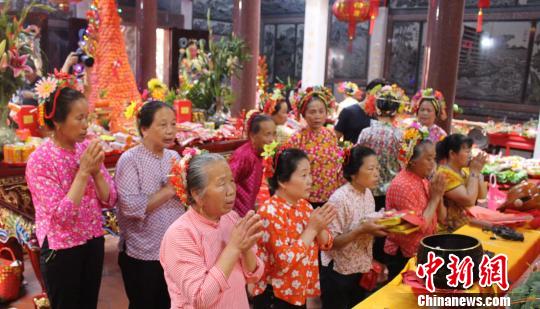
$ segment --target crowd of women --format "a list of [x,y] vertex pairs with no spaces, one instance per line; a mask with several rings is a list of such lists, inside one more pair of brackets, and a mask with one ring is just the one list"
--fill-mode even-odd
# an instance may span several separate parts
[[[249,302],[255,308],[305,308],[307,298],[321,296],[323,308],[350,308],[366,297],[370,290],[360,283],[377,262],[387,266],[390,278],[398,275],[408,259],[415,254],[421,237],[443,230],[452,230],[466,223],[464,210],[486,194],[480,171],[486,159],[485,154],[471,155],[472,140],[459,134],[448,135],[434,122],[444,117],[444,98],[432,90],[420,91],[412,106],[418,120],[405,131],[396,126],[396,119],[407,103],[399,88],[379,79],[367,85],[365,99],[342,108],[334,130],[325,126],[334,104],[332,93],[324,87],[313,87],[297,93],[289,103],[282,97],[268,98],[263,111],[251,114],[246,121],[247,143],[236,150],[228,161],[219,154],[204,153],[191,149],[181,155],[167,148],[174,143],[176,126],[173,108],[159,101],[147,102],[138,113],[138,128],[143,142],[122,154],[113,179],[103,165],[104,154],[99,143],[87,138],[89,108],[86,100],[69,75],[55,74],[55,88],[41,98],[45,124],[54,134],[32,154],[27,166],[26,175],[36,211],[36,233],[41,249],[41,269],[52,308],[97,308],[104,254],[101,207],[116,207],[121,232],[118,259],[130,308],[249,308]],[[410,235],[391,234],[375,221],[384,209],[410,210],[421,219],[420,230]],[[284,127],[292,105],[296,118],[305,122],[305,127],[295,132]],[[171,183],[173,164],[180,166],[177,184]],[[357,144],[352,147],[341,147],[338,137]],[[270,190],[267,197],[258,199],[266,187]]]

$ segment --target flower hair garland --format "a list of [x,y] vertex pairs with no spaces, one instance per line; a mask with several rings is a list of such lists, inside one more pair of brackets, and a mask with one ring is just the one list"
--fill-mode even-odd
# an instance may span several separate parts
[[176,194],[183,204],[187,207],[189,203],[187,188],[187,173],[191,160],[196,156],[207,152],[196,148],[191,148],[187,147],[182,152],[182,158],[179,160],[174,160],[173,165],[171,169],[170,182],[175,187]]
[[378,92],[382,89],[384,85],[383,84],[379,84],[374,87],[367,92],[365,106],[364,104],[364,109],[367,115],[372,116],[376,115],[376,98],[378,94]]
[[266,94],[261,101],[262,104],[261,109],[263,113],[270,115],[274,114],[276,110],[276,107],[283,102],[285,102],[285,98],[283,94],[283,92],[285,87],[284,85],[280,83],[276,83],[273,92],[270,94]]
[[424,140],[429,138],[429,129],[425,126],[421,126],[419,123],[415,122],[408,128],[404,132],[398,159],[402,164],[403,167],[406,167],[410,160],[413,154],[415,148],[418,143]]
[[313,87],[309,87],[304,90],[299,92],[296,96],[292,103],[295,114],[297,119],[300,119],[300,116],[304,114],[306,108],[309,102],[315,97],[321,100],[324,104],[328,112],[334,110],[336,105],[335,99],[330,89],[326,87],[322,86],[315,86]]
[[410,112],[410,101],[409,97],[405,93],[405,91],[396,84],[390,86],[389,85],[382,87],[378,92],[376,96],[376,100],[381,99],[387,100],[392,102],[399,103],[398,113]]
[[433,104],[437,117],[441,120],[445,120],[447,118],[446,111],[446,102],[443,94],[439,91],[432,88],[426,88],[428,89],[419,90],[412,99],[412,108],[414,113],[417,114],[420,108],[421,103],[426,100]]
[[360,99],[363,93],[359,88],[357,84],[349,81],[350,82],[344,82],[340,83],[338,88],[338,92],[355,98]]
[[251,130],[251,126],[253,121],[255,117],[261,114],[261,112],[255,109],[252,109],[245,114],[245,124],[244,129],[247,133],[248,135]]
[[[39,121],[40,126],[45,125],[45,119],[52,119],[55,115],[58,96],[63,88],[70,88],[82,92],[82,88],[74,75],[69,74],[62,72],[60,72],[55,69],[54,73],[49,75],[45,78],[41,79],[36,85],[34,89],[35,97],[36,95],[38,101]],[[45,113],[45,103],[52,99],[52,111],[48,114]]]
[[263,148],[264,151],[262,152],[261,156],[263,159],[264,174],[267,179],[273,177],[275,172],[275,164],[277,161],[277,159],[282,151],[280,148],[280,144],[276,141],[273,141],[272,143],[264,145]]

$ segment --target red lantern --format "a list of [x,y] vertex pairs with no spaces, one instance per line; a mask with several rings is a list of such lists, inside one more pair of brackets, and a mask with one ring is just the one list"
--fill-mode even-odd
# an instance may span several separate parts
[[478,3],[478,8],[479,8],[477,20],[477,26],[476,31],[478,32],[482,32],[483,20],[483,9],[485,8],[489,8],[490,4],[490,0],[479,0]]
[[338,0],[333,4],[332,11],[338,20],[348,23],[348,32],[349,40],[353,40],[355,36],[356,26],[357,22],[362,22],[370,20],[370,28],[369,33],[371,35],[375,20],[378,14],[379,4],[380,0]]

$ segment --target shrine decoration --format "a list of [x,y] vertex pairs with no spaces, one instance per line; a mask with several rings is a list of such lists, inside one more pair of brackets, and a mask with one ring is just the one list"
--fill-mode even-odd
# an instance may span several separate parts
[[478,0],[478,7],[479,9],[477,19],[477,23],[476,32],[479,33],[483,31],[483,9],[488,8],[489,8],[490,4],[490,0]]
[[356,24],[360,22],[370,21],[369,34],[371,35],[374,27],[374,23],[379,11],[380,0],[338,0],[333,4],[332,11],[335,17],[339,20],[348,23],[348,38],[350,41],[354,40],[356,32]]
[[141,102],[141,96],[136,85],[135,78],[130,66],[121,28],[121,21],[115,0],[93,0],[88,15],[89,25],[86,31],[86,46],[96,61],[90,73],[91,86],[89,98],[92,109],[99,102],[105,100],[110,108],[110,127],[112,132],[126,131],[133,123],[127,120],[124,114],[124,110],[129,102]]

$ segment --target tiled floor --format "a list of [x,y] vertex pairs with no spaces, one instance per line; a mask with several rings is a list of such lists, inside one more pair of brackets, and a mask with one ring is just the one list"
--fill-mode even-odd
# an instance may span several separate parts
[[[120,309],[128,307],[128,301],[123,287],[123,283],[120,270],[117,263],[117,257],[118,253],[117,246],[118,238],[111,236],[106,236],[105,247],[105,256],[103,274],[99,300],[98,309]],[[25,272],[24,274],[26,283],[24,290],[24,295],[18,300],[5,307],[0,304],[0,308],[34,309],[32,297],[41,292],[41,288],[34,274],[29,260],[25,260]]]
[[[117,263],[117,257],[118,253],[117,246],[118,238],[111,236],[106,236],[105,247],[105,257],[103,275],[99,300],[98,309],[119,309],[128,308],[128,301],[123,287],[123,283],[120,270]],[[0,305],[0,308],[27,309],[34,309],[32,298],[41,292],[41,288],[35,276],[28,258],[25,261],[25,279],[24,294],[21,298],[7,306]],[[308,302],[308,308],[313,309],[321,308],[319,299],[310,299]]]

